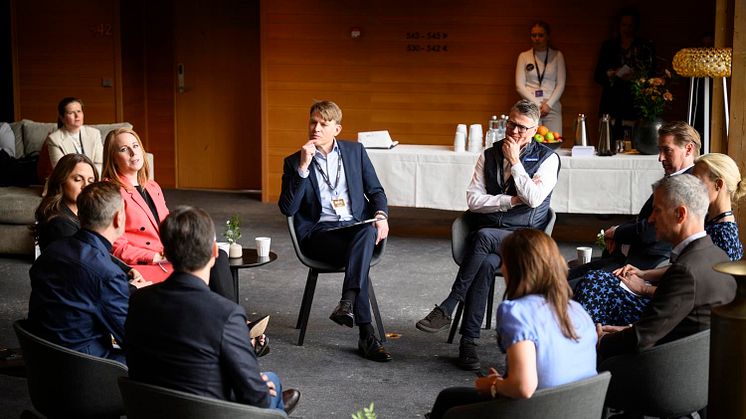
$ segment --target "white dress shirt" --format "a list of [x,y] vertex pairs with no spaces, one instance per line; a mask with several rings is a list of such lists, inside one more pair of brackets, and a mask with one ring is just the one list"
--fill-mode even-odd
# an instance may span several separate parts
[[[541,179],[538,185],[528,174],[520,161],[511,167],[507,159],[504,159],[504,182],[512,175],[516,188],[517,193],[525,205],[535,208],[540,205],[551,192],[556,184],[560,159],[557,154],[553,152],[539,167],[533,178]],[[516,206],[511,204],[512,196],[507,194],[493,195],[487,194],[484,176],[484,153],[482,153],[477,161],[471,181],[466,191],[468,208],[473,212],[480,213],[505,212]]]

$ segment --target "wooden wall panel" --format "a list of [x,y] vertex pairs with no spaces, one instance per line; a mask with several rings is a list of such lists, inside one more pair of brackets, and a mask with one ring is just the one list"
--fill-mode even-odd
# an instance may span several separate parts
[[[332,99],[342,106],[344,114],[342,138],[355,139],[358,131],[388,129],[394,138],[408,144],[450,144],[457,123],[485,123],[491,115],[505,113],[518,98],[514,86],[515,60],[520,52],[530,48],[528,33],[530,24],[539,16],[551,24],[553,45],[564,53],[567,64],[567,87],[562,99],[564,134],[571,138],[575,116],[580,112],[588,114],[589,132],[595,132],[600,88],[592,79],[600,45],[611,34],[613,18],[621,6],[638,5],[643,17],[641,35],[655,41],[662,66],[667,66],[675,52],[682,47],[697,45],[702,33],[712,28],[714,21],[714,0],[662,0],[657,2],[572,0],[559,2],[532,0],[517,3],[471,0],[457,2],[417,0],[405,2],[388,0],[376,2],[319,0],[311,9],[301,0],[275,0],[261,4],[263,200],[276,200],[279,195],[282,157],[298,149],[306,138],[307,109],[314,99]],[[674,89],[676,99],[667,119],[686,119],[687,82]],[[349,34],[352,27],[361,28],[362,37],[353,40]],[[432,49],[447,47],[447,52],[427,52],[428,46]],[[408,38],[407,33],[418,33],[419,39]],[[426,39],[434,34],[442,39]]]
[[[118,65],[119,5],[117,0],[82,0],[75,3],[73,8],[67,3],[52,0],[26,1],[14,0],[11,5],[15,21],[14,50],[16,55],[15,70],[17,87],[13,90],[16,96],[15,119],[25,118],[47,122],[56,121],[56,105],[65,96],[78,96],[84,101],[85,122],[89,124],[116,122],[121,111],[118,107],[121,97],[121,85],[117,83],[119,70]],[[102,87],[102,79],[111,80],[113,87]]]
[[156,180],[163,187],[175,187],[175,139],[174,116],[174,83],[173,42],[172,33],[173,27],[171,2],[149,2],[145,0],[127,2],[127,7],[122,7],[122,52],[124,119],[132,123],[142,140],[147,151],[154,154]]

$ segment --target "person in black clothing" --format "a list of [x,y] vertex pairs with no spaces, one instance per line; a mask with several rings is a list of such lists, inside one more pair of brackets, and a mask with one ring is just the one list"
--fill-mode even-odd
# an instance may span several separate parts
[[639,119],[639,115],[634,106],[631,88],[631,83],[634,78],[648,77],[654,69],[655,48],[652,42],[639,38],[637,34],[640,22],[639,13],[633,9],[625,9],[620,12],[618,23],[620,28],[616,37],[603,42],[593,79],[603,87],[599,110],[599,114],[610,114],[612,121],[614,138],[622,138],[623,132],[623,126],[632,126],[635,120]]

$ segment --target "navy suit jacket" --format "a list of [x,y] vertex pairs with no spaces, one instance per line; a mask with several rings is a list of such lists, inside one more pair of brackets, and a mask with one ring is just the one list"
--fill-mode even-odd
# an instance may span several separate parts
[[[388,213],[387,200],[383,189],[378,179],[374,168],[364,148],[360,143],[336,140],[343,158],[343,167],[347,183],[352,216],[358,221],[371,218],[376,211],[383,211]],[[301,241],[308,235],[321,217],[321,207],[319,187],[314,163],[309,166],[309,177],[303,178],[299,175],[297,170],[300,160],[300,151],[285,158],[282,179],[282,190],[278,204],[281,211],[285,216],[294,216],[296,233]]]
[[189,393],[224,400],[228,400],[264,408],[270,405],[269,389],[261,377],[258,363],[250,342],[244,309],[235,303],[211,291],[206,283],[199,278],[187,273],[175,272],[163,282],[140,289],[131,296],[129,314],[125,325],[127,345],[126,352],[129,374],[132,379]]
[[73,236],[60,239],[51,243],[34,263],[30,271],[32,291],[30,296],[28,317],[32,330],[42,338],[80,352],[96,356],[124,360],[112,353],[111,335],[120,343],[124,344],[124,325],[128,310],[129,286],[127,275],[111,261],[110,251],[111,245],[105,238],[91,231],[82,229]]

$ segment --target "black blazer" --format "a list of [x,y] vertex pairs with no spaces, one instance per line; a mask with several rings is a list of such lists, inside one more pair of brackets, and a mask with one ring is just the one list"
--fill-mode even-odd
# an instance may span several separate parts
[[127,345],[125,349],[130,375],[132,379],[194,394],[266,408],[270,402],[269,390],[262,378],[257,360],[250,344],[244,309],[233,302],[211,291],[201,278],[182,272],[175,272],[163,282],[140,289],[132,295],[125,330]]
[[603,337],[598,349],[599,359],[644,349],[681,338],[710,328],[710,312],[712,307],[728,303],[735,297],[736,283],[733,277],[713,270],[712,266],[718,263],[730,261],[727,254],[713,243],[709,235],[692,242],[684,248],[678,258],[668,269],[661,279],[652,300],[633,327]]
[[[387,202],[384,190],[378,179],[374,168],[364,148],[360,143],[336,140],[341,152],[350,201],[351,212],[354,218],[359,221],[372,217],[376,211],[383,211],[388,213]],[[321,215],[321,207],[319,187],[314,163],[309,166],[310,175],[306,178],[299,177],[297,169],[300,161],[300,150],[284,159],[282,182],[282,189],[278,204],[281,211],[285,216],[294,216],[295,227],[299,240],[303,240],[319,220]]]

